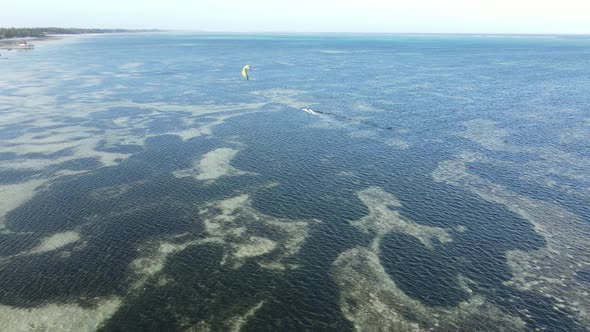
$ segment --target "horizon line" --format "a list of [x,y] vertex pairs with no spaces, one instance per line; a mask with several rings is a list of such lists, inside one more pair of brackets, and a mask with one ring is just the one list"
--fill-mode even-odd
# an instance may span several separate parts
[[[382,34],[405,35],[507,35],[525,35],[548,36],[565,36],[569,35],[574,36],[590,36],[590,32],[582,32],[578,33],[564,32],[539,33],[533,32],[398,32],[376,31],[362,31],[358,32],[352,31],[293,31],[289,30],[279,31],[261,31],[257,30],[247,31],[219,30],[187,29],[154,29],[160,32],[190,32],[213,33],[225,33],[248,34],[278,34],[282,33],[297,34]],[[146,29],[134,29],[137,30],[148,30]]]
[[479,35],[502,36],[590,36],[590,32],[546,32],[542,33],[538,32],[447,32],[412,32],[390,31],[307,31],[285,30],[273,30],[269,31],[259,30],[242,30],[244,31],[230,30],[185,29],[171,29],[149,28],[123,28],[87,27],[83,28],[73,27],[44,26],[38,27],[4,27],[0,26],[0,29],[39,29],[48,28],[71,29],[89,30],[93,29],[108,30],[128,30],[125,32],[144,32],[148,33],[153,32],[191,32],[202,33],[221,34],[225,33],[232,34],[330,34],[383,35]]

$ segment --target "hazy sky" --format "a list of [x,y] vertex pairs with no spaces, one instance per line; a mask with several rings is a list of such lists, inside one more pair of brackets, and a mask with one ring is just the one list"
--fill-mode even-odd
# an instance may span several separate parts
[[6,0],[0,7],[0,26],[36,26],[173,29],[223,31],[288,31],[311,32],[452,32],[515,33],[590,33],[590,0],[411,0],[403,1],[389,0],[226,0],[169,0],[165,1],[141,0],[40,0],[14,1]]

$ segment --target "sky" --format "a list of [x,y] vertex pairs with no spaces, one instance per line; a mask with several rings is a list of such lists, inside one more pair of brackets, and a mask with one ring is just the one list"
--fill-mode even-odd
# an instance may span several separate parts
[[590,0],[408,0],[404,1],[390,0],[245,0],[169,0],[163,1],[143,0],[29,0],[25,1],[6,1],[0,7],[0,27],[39,27],[46,26],[92,28],[123,28],[136,29],[151,28],[181,30],[198,30],[232,32],[345,32],[438,33],[487,33],[590,34]]

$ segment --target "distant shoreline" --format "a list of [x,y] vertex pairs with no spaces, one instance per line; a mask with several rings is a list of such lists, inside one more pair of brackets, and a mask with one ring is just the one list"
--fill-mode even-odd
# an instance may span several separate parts
[[0,39],[0,48],[8,48],[19,49],[18,44],[23,41],[32,42],[44,42],[55,41],[60,40],[66,37],[73,36],[75,35],[52,35],[54,36],[32,37],[21,37],[5,39]]
[[155,32],[159,32],[162,30],[154,29],[140,29],[136,30],[124,29],[91,29],[69,28],[42,27],[40,28],[0,28],[0,41],[11,39],[28,38],[40,38],[49,37],[57,35],[70,35],[93,34],[127,33]]

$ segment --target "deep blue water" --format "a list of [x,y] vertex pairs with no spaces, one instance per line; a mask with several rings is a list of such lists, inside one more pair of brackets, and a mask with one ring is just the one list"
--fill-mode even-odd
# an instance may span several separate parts
[[[588,303],[570,294],[590,289],[588,247],[574,251],[575,268],[563,272],[573,282],[526,290],[509,283],[516,276],[507,259],[511,251],[535,252],[569,243],[554,243],[535,227],[564,222],[551,219],[530,220],[513,205],[487,197],[497,194],[565,209],[579,218],[575,228],[565,227],[583,242],[590,226],[590,38],[373,35],[220,35],[179,33],[155,33],[73,37],[39,44],[34,51],[3,53],[0,74],[6,78],[0,93],[0,192],[15,198],[35,179],[35,188],[13,205],[0,206],[0,302],[0,326],[9,327],[14,310],[67,304],[100,312],[102,299],[118,298],[118,308],[97,321],[101,330],[228,330],[234,317],[242,316],[242,330],[362,330],[342,307],[346,292],[336,281],[342,268],[334,263],[340,255],[354,248],[370,248],[377,231],[364,232],[350,223],[369,215],[369,207],[359,199],[361,190],[375,187],[396,197],[402,206],[387,205],[413,225],[443,229],[453,240],[447,243],[433,238],[431,247],[406,228],[389,229],[374,249],[386,274],[403,293],[429,310],[449,311],[476,296],[497,309],[498,313],[522,322],[518,330],[579,331],[588,330]],[[215,203],[248,193],[252,213],[235,211],[231,223],[243,226],[245,233],[225,233],[223,241],[204,241],[216,237],[207,225],[223,212]],[[181,177],[179,171],[196,167],[195,174],[206,171],[197,167],[206,154],[221,148],[234,149],[234,157],[212,167],[228,171],[219,177]],[[153,243],[170,242],[180,248],[161,259],[161,268],[142,279],[132,263],[139,259],[158,260]],[[434,175],[445,162],[459,160],[467,175],[497,186],[499,194],[476,181],[437,180]],[[274,248],[238,261],[236,251],[251,237],[273,240]],[[295,250],[285,255],[292,232],[280,224],[307,222],[308,233]],[[44,250],[35,249],[49,236],[74,232],[79,237]],[[418,313],[403,313],[403,319],[427,329],[444,330],[423,320]],[[561,266],[548,262],[535,278],[541,283]],[[481,329],[467,316],[455,325],[458,330]],[[252,80],[242,80],[240,69],[250,63]],[[269,217],[279,224],[263,224],[252,215]],[[267,268],[269,262],[280,262],[285,269]],[[23,324],[43,326],[33,318]],[[306,104],[317,114],[302,112]],[[466,153],[480,156],[469,162]],[[482,313],[481,322],[494,318]],[[368,303],[356,305],[374,311]]]

